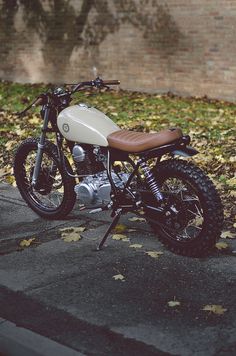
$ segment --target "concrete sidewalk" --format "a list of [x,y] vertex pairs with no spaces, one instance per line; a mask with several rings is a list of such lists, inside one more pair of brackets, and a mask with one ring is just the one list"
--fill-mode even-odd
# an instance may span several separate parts
[[[19,355],[103,355],[234,355],[236,351],[236,308],[235,303],[236,287],[235,278],[236,274],[235,255],[231,252],[236,249],[235,240],[230,240],[228,249],[216,252],[204,259],[192,259],[174,255],[165,249],[159,242],[145,222],[133,222],[128,219],[133,215],[122,216],[120,223],[126,226],[126,241],[119,241],[109,238],[108,247],[99,252],[95,252],[96,245],[104,233],[110,221],[109,213],[88,214],[88,212],[80,212],[77,206],[66,220],[54,221],[47,221],[40,218],[30,210],[21,198],[16,188],[0,183],[0,250],[1,254],[0,267],[0,354],[15,355],[16,346],[20,351]],[[61,238],[60,228],[69,226],[81,226],[86,227],[79,242],[64,242]],[[224,310],[219,314],[203,310],[206,305],[220,305]],[[20,247],[20,240],[34,237],[34,242],[27,248]],[[149,251],[163,252],[157,258],[150,257]]]

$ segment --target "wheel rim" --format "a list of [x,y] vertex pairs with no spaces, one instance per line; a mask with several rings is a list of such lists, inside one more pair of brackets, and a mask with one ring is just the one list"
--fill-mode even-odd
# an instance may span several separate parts
[[162,186],[162,191],[165,198],[169,207],[169,211],[172,213],[171,216],[167,217],[164,224],[161,224],[161,228],[164,233],[170,238],[180,242],[187,242],[195,240],[199,236],[203,229],[204,221],[204,214],[200,199],[195,190],[189,183],[184,181],[179,178],[169,178],[165,180]]
[[62,203],[64,195],[64,189],[63,180],[61,174],[59,170],[57,161],[46,152],[43,153],[41,166],[38,183],[34,189],[32,186],[32,177],[36,159],[36,151],[34,150],[28,153],[23,162],[22,168],[22,172],[24,180],[24,183],[28,196],[34,204],[49,211],[54,211],[58,209]]
[[[201,201],[201,199],[192,185],[188,182],[180,178],[168,177],[161,183],[161,191],[165,201],[162,203],[163,213],[156,212],[147,208],[146,212],[147,218],[153,226],[155,226],[160,233],[164,234],[167,239],[178,243],[189,243],[197,239],[202,232],[205,224],[204,213]],[[156,200],[150,191],[144,195],[144,201],[146,204],[155,208],[160,207],[160,205]]]

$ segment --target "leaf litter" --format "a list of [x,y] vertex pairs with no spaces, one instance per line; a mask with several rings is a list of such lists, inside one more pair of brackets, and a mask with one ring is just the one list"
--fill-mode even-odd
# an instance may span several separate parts
[[153,258],[158,259],[162,254],[163,256],[163,252],[159,251],[146,251],[145,253],[149,256]]
[[114,275],[112,278],[117,281],[118,280],[122,282],[125,282],[125,278],[124,275],[120,274],[116,274],[118,275]]
[[229,245],[225,242],[217,242],[215,245],[218,250],[221,250],[229,248]]
[[20,247],[29,247],[35,240],[35,238],[31,238],[29,239],[25,239],[20,241]]
[[59,229],[60,233],[61,231],[61,239],[65,242],[76,242],[82,239],[82,236],[79,234],[84,231],[85,231],[86,228],[84,227],[66,227],[66,228]]
[[169,307],[173,308],[181,305],[181,303],[174,298],[175,299],[167,302],[169,303],[167,303]]
[[112,237],[113,240],[128,242],[131,240],[125,235],[123,234],[113,234]]
[[227,310],[227,309],[222,307],[221,305],[209,304],[210,305],[205,305],[202,310],[207,311],[210,313],[211,313],[218,315],[223,315]]
[[138,249],[143,247],[143,245],[139,244],[131,244],[129,247],[131,248]]

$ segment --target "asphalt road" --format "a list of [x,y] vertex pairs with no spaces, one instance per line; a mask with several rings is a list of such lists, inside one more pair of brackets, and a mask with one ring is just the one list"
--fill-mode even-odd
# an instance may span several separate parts
[[[40,218],[31,211],[22,200],[17,190],[6,184],[0,184],[0,319],[0,355],[32,356],[37,355],[112,355],[143,355],[201,355],[236,355],[236,306],[235,301],[236,289],[235,240],[226,241],[230,247],[221,251],[217,250],[205,259],[189,258],[175,255],[166,250],[159,242],[145,222],[128,220],[132,215],[122,216],[120,223],[126,226],[125,234],[129,241],[116,240],[109,238],[108,245],[104,250],[97,252],[96,246],[106,229],[110,220],[109,213],[88,214],[88,212],[79,212],[78,205],[66,220],[54,221],[47,221]],[[66,242],[61,239],[60,228],[69,227],[86,227],[81,240],[74,242]],[[20,248],[20,241],[31,238],[35,238],[29,247]],[[149,251],[163,252],[157,258],[150,257]],[[217,305],[213,311],[202,310],[208,305]]]

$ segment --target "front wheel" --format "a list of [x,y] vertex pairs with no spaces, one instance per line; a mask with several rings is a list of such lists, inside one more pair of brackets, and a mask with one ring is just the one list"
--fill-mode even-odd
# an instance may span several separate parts
[[[35,163],[39,140],[34,138],[29,138],[21,143],[16,152],[14,162],[14,173],[17,186],[23,198],[31,208],[33,210],[42,217],[49,219],[57,219],[65,217],[73,208],[76,198],[74,190],[75,182],[74,178],[68,176],[64,168],[60,163],[56,146],[49,141],[46,141],[42,159],[42,161],[37,184],[34,188],[31,183]],[[69,163],[65,157],[65,163],[67,170],[71,172],[71,169]]]
[[[166,209],[161,217],[152,211],[146,211],[147,219],[163,244],[173,252],[182,255],[199,257],[207,254],[215,245],[220,236],[223,223],[223,211],[221,201],[217,192],[211,180],[206,176],[204,172],[193,164],[182,160],[168,160],[160,163],[153,171],[164,197],[163,207]],[[151,198],[152,203],[154,198]]]

